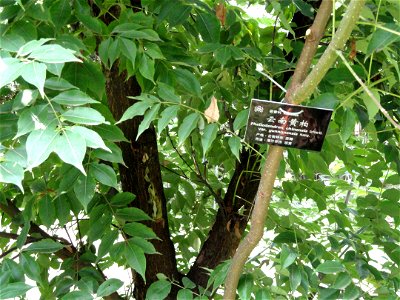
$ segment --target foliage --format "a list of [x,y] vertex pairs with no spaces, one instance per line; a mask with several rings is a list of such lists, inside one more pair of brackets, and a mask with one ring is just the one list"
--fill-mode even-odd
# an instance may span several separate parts
[[[133,269],[146,281],[146,255],[158,255],[153,243],[158,238],[147,221],[158,218],[134,206],[136,196],[122,188],[119,168],[124,162],[121,146],[129,142],[117,125],[142,116],[136,139],[154,125],[157,131],[160,163],[169,216],[169,227],[177,252],[177,264],[181,274],[187,274],[214,221],[219,202],[226,192],[241,152],[256,148],[258,155],[257,162],[247,170],[256,174],[266,146],[256,147],[243,140],[250,98],[281,100],[283,93],[255,70],[258,63],[281,85],[286,85],[304,42],[299,37],[288,39],[288,34],[296,35],[295,13],[313,17],[311,4],[301,0],[267,1],[265,8],[269,15],[257,21],[247,17],[244,9],[228,4],[216,8],[214,1],[141,1],[141,8],[127,1],[74,1],[2,0],[0,4],[0,171],[1,246],[0,298],[18,297],[36,285],[43,298],[81,299],[110,296],[118,289],[121,295],[131,296],[130,283],[121,289],[123,277],[109,271],[115,265]],[[266,224],[265,249],[249,261],[238,288],[239,299],[300,298],[343,299],[370,298],[395,299],[399,286],[399,216],[398,192],[400,177],[399,134],[351,74],[343,61],[339,60],[323,80],[306,105],[335,109],[321,154],[288,148],[281,166],[271,209]],[[362,13],[362,17],[344,54],[357,76],[362,79],[382,106],[396,122],[400,121],[400,91],[398,2],[391,0],[369,0]],[[218,292],[228,269],[226,261],[211,272],[208,287],[198,287],[187,277],[177,280],[160,275],[159,281],[149,282],[148,298],[167,296],[173,286],[179,286],[178,299],[201,298]],[[128,79],[134,77],[140,86],[141,95],[131,95],[132,105],[117,121],[107,100],[107,74],[115,67]],[[322,54],[346,5],[338,1],[334,20],[330,25],[315,60]],[[218,122],[209,123],[204,113],[211,103],[219,113]],[[112,15],[118,5],[119,15]],[[248,210],[240,216],[247,218]]]

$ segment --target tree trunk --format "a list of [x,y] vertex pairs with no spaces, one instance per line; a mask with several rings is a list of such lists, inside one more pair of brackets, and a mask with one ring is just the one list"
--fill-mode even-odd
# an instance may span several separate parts
[[[189,278],[199,286],[206,287],[209,277],[208,272],[203,268],[213,269],[219,264],[224,261],[231,258],[239,244],[242,235],[246,227],[258,185],[259,177],[258,173],[260,162],[257,158],[257,153],[251,150],[243,150],[240,157],[242,159],[237,164],[224,198],[224,207],[219,209],[216,215],[214,224],[195,261],[188,274]],[[243,215],[239,215],[238,211],[243,207]]]
[[[154,222],[147,222],[146,225],[153,229],[160,240],[153,240],[152,243],[160,255],[146,255],[146,284],[138,274],[134,276],[135,292],[136,299],[144,299],[148,288],[151,283],[157,280],[156,273],[162,273],[171,279],[178,279],[179,275],[177,269],[174,246],[170,238],[166,206],[166,199],[164,194],[159,161],[155,129],[152,127],[142,133],[138,140],[136,140],[139,124],[143,118],[137,117],[133,119],[123,122],[120,126],[126,137],[130,142],[129,143],[123,142],[120,145],[126,167],[120,165],[120,177],[123,191],[130,192],[136,195],[136,199],[132,202],[132,206],[138,207],[154,218]],[[106,72],[106,89],[109,106],[114,118],[118,120],[129,106],[130,107],[134,102],[126,97],[140,94],[140,88],[135,80],[132,78],[126,81],[126,73],[119,74],[117,63],[111,70]]]

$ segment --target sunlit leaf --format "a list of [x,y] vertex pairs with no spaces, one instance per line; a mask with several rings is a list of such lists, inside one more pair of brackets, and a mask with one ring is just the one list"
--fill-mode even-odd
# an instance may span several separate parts
[[58,137],[58,132],[56,132],[54,128],[50,127],[45,128],[47,129],[41,130],[35,130],[30,133],[27,139],[26,143],[27,159],[28,169],[31,169],[39,165],[45,161],[54,150],[56,146]]
[[62,134],[58,136],[56,144],[54,148],[54,151],[64,162],[72,165],[79,169],[82,173],[86,175],[86,172],[82,164],[86,151],[86,143],[84,138],[79,134],[75,132],[65,130]]
[[78,124],[91,125],[97,125],[105,122],[105,118],[96,110],[92,108],[86,107],[78,107],[66,111],[66,112],[61,115],[62,118],[67,121]]
[[23,193],[24,189],[22,185],[22,181],[24,178],[24,171],[22,167],[23,166],[21,166],[15,162],[0,162],[0,182],[6,183],[10,183],[14,184],[18,186]]
[[45,64],[36,62],[31,62],[29,63],[24,65],[23,69],[22,70],[21,75],[25,81],[37,87],[39,91],[42,96],[44,95],[44,85],[46,77],[46,72],[47,68]]
[[55,97],[50,100],[59,104],[71,106],[76,106],[93,103],[97,103],[99,102],[91,98],[86,94],[78,90],[68,90],[70,91],[66,91],[59,94]]

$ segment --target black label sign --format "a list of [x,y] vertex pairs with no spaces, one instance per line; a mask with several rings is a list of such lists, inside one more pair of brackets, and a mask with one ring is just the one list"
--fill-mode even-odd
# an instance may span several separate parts
[[264,143],[281,146],[318,151],[321,150],[324,139],[333,110],[316,108],[270,101],[256,99],[252,99],[247,126],[245,140],[251,143]]

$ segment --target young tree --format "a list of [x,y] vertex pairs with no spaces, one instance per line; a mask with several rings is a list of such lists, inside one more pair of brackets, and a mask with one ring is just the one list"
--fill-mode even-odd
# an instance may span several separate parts
[[[289,82],[304,45],[305,31],[313,22],[321,1],[271,0],[265,4],[266,16],[257,20],[249,19],[242,7],[248,1],[237,1],[237,7],[226,1],[161,1],[3,0],[0,4],[0,168],[1,252],[0,299],[23,296],[35,283],[43,299],[120,299],[134,297],[138,299],[197,299],[222,297],[217,290],[224,281],[230,262],[246,229],[260,179],[265,152],[272,147],[250,144],[243,140],[250,101],[252,97],[281,101],[285,94],[276,83],[297,91]],[[398,191],[400,163],[399,152],[399,47],[398,2],[389,0],[369,0],[362,8],[359,19],[344,50],[336,49],[339,59],[320,76],[318,89],[307,89],[307,105],[335,109],[323,150],[319,153],[288,148],[279,164],[278,176],[264,230],[272,237],[265,241],[265,251],[249,260],[239,281],[238,294],[241,299],[259,299],[295,297],[344,298],[396,297],[399,281],[398,225],[399,221]],[[332,5],[332,15],[325,30],[321,28],[321,39],[309,64],[316,64],[329,43],[341,34],[335,29],[352,6],[338,1],[322,1]],[[117,265],[132,275],[132,281],[124,285],[119,274],[110,273],[110,268]],[[260,64],[273,82],[255,70]],[[384,257],[378,260],[372,253],[380,253]]]

